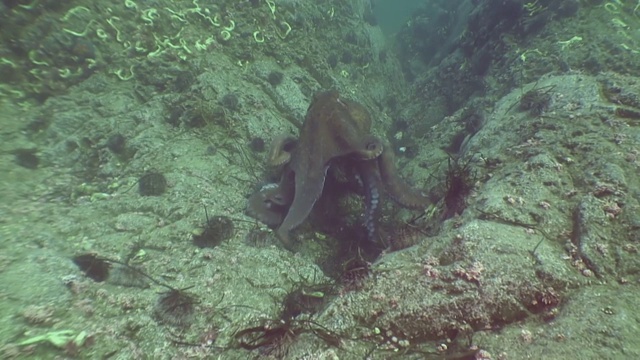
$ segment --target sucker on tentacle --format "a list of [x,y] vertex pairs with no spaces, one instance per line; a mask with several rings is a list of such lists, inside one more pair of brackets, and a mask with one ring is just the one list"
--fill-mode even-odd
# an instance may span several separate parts
[[376,226],[375,223],[375,213],[378,207],[380,195],[377,188],[372,181],[367,188],[366,192],[364,225],[367,231],[367,237],[369,241],[375,241]]
[[367,240],[371,241],[375,241],[376,230],[375,217],[380,201],[380,193],[378,187],[380,183],[376,167],[378,167],[374,159],[369,161],[365,161],[358,164],[358,177],[362,184],[364,190],[365,204],[365,209],[363,223],[367,233]]

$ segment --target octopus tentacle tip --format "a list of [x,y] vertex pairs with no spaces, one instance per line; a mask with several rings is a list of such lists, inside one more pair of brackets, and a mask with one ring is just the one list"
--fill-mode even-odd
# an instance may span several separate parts
[[285,209],[288,205],[281,195],[281,192],[279,188],[276,184],[267,184],[249,198],[248,205],[246,210],[246,214],[269,226],[275,226],[281,223],[285,214]]
[[285,229],[284,230],[281,226],[276,232],[277,237],[279,238],[284,248],[288,250],[292,251],[293,248],[291,240],[289,233],[289,230]]
[[268,165],[275,167],[281,166],[288,163],[291,159],[291,151],[295,144],[296,140],[294,137],[284,134],[286,135],[280,135],[274,139],[270,147],[269,152],[267,157],[267,161]]

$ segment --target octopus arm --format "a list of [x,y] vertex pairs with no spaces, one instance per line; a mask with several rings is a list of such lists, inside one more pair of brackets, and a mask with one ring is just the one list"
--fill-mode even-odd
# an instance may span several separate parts
[[430,202],[428,197],[422,191],[413,188],[409,185],[401,178],[395,165],[395,158],[388,144],[385,144],[385,151],[377,158],[380,176],[386,191],[391,198],[401,206],[410,209],[422,209],[427,207]]
[[295,186],[295,194],[290,207],[282,223],[277,230],[277,234],[286,248],[291,249],[292,245],[289,235],[290,231],[301,224],[309,215],[314,205],[320,196],[323,190],[328,166],[326,166],[321,176],[304,177],[300,176],[296,173]]

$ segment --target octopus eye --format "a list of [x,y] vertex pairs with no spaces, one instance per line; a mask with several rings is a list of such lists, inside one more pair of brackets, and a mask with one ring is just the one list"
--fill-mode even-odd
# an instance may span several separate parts
[[377,150],[379,147],[377,143],[373,142],[368,144],[367,143],[366,149],[370,151],[375,150]]

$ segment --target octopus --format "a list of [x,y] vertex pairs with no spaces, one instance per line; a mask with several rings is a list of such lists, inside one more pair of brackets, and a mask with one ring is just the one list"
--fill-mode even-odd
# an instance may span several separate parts
[[363,190],[365,202],[364,224],[369,238],[373,240],[375,229],[375,212],[379,205],[383,191],[400,206],[411,209],[425,208],[429,202],[427,196],[420,191],[411,187],[399,176],[393,152],[386,140],[371,134],[371,116],[364,106],[356,102],[340,97],[338,91],[325,91],[315,95],[309,107],[298,138],[287,135],[278,136],[272,143],[267,159],[268,165],[281,169],[279,183],[266,185],[250,196],[247,211],[249,215],[269,226],[276,228],[276,233],[285,248],[292,249],[291,231],[305,221],[323,192],[329,168],[333,166],[341,166],[354,173]]

